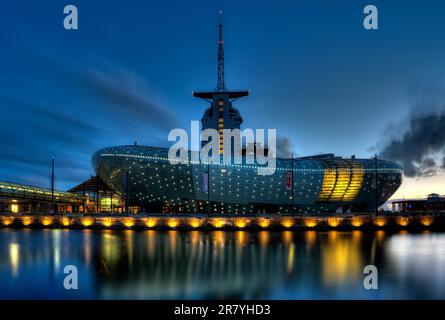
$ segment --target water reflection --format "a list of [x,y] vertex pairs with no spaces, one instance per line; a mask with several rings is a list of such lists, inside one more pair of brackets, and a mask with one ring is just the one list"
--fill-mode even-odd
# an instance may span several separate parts
[[[209,232],[193,231],[138,231],[50,230],[26,230],[0,229],[0,298],[39,298],[156,299],[183,298],[187,299],[228,298],[332,299],[343,298],[361,299],[366,298],[445,298],[445,234],[429,233],[410,234],[406,232],[389,234],[381,230],[371,233],[359,231],[345,232],[336,231],[278,232],[262,231],[256,232],[238,231],[234,232],[218,231]],[[71,292],[63,290],[63,267],[68,264],[76,265],[79,270],[79,291]],[[379,270],[379,291],[365,290],[362,285],[364,267],[368,264],[375,264]]]

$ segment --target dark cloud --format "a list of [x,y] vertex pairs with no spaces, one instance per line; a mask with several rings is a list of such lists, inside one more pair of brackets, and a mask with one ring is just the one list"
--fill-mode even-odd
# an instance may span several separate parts
[[[440,168],[440,164],[437,164],[434,158],[438,155],[443,156],[445,149],[445,112],[436,110],[428,113],[419,113],[413,112],[407,121],[408,127],[399,138],[392,138],[379,153],[382,158],[399,162],[404,168],[404,174],[409,177],[414,177],[431,176],[436,174]],[[400,126],[395,126],[390,129],[395,132],[400,131]]]
[[289,138],[285,137],[278,137],[276,143],[277,158],[291,158],[293,152],[292,149],[292,144]]

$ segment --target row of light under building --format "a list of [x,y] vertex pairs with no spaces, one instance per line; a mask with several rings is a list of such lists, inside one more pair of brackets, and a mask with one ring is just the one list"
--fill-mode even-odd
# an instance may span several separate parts
[[27,227],[35,226],[40,227],[76,227],[131,228],[135,227],[150,228],[189,228],[193,229],[204,228],[218,229],[229,228],[241,229],[255,227],[263,229],[272,228],[283,228],[287,229],[301,227],[309,228],[322,227],[338,228],[341,227],[351,227],[358,228],[366,226],[382,227],[389,226],[397,226],[401,227],[418,226],[428,227],[434,224],[434,216],[428,216],[406,217],[402,216],[352,217],[345,218],[341,217],[333,217],[321,218],[315,217],[295,218],[291,217],[269,218],[260,217],[250,218],[200,218],[140,217],[96,217],[88,216],[72,218],[65,216],[52,216],[51,215],[38,217],[32,216],[4,216],[0,217],[0,225],[5,226],[13,226],[18,224]]

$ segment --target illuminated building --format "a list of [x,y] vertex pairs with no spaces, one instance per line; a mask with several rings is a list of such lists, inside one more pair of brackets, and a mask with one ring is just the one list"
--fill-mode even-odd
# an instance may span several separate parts
[[121,196],[112,189],[97,176],[96,176],[89,179],[67,191],[76,194],[82,199],[83,203],[84,212],[89,213],[105,212],[110,213],[122,213],[124,210],[124,201]]
[[445,196],[441,196],[438,194],[433,193],[428,195],[427,199],[412,199],[394,200],[390,202],[390,206],[392,207],[392,211],[404,213],[408,213],[437,212],[437,213],[441,212],[445,212]]
[[0,212],[11,213],[15,214],[20,213],[45,212],[50,212],[52,199],[54,199],[55,207],[54,205],[55,212],[63,213],[76,212],[81,211],[82,207],[82,198],[73,193],[58,191],[40,187],[4,181],[0,181]]
[[[93,167],[99,177],[114,190],[127,197],[128,202],[136,202],[146,212],[169,213],[219,213],[242,214],[262,212],[276,213],[316,214],[330,212],[342,213],[351,212],[371,212],[388,200],[401,184],[402,169],[398,164],[378,159],[345,159],[329,154],[291,159],[276,159],[276,171],[271,175],[257,175],[258,165],[217,163],[210,164],[192,160],[179,164],[171,164],[168,158],[168,149],[148,146],[130,145],[101,149],[92,156]],[[203,112],[202,127],[216,129],[221,134],[223,129],[238,129],[243,121],[238,110],[232,106],[233,99],[248,96],[248,91],[227,91],[224,81],[224,56],[222,34],[222,25],[220,22],[218,49],[218,81],[215,91],[193,92],[194,96],[209,101],[210,107]],[[223,152],[223,144],[220,140],[219,152]],[[191,154],[190,150],[188,159],[196,159]],[[242,162],[246,164],[245,153]]]

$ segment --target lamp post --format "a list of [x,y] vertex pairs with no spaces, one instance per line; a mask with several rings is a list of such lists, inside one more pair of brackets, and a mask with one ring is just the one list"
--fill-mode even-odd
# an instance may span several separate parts
[[378,186],[377,188],[378,180],[378,163],[377,154],[375,154],[374,161],[374,180],[375,198],[375,215],[378,216]]
[[51,213],[54,213],[55,209],[55,205],[54,190],[55,185],[54,187],[55,182],[54,173],[55,160],[54,157],[52,157],[51,162]]

